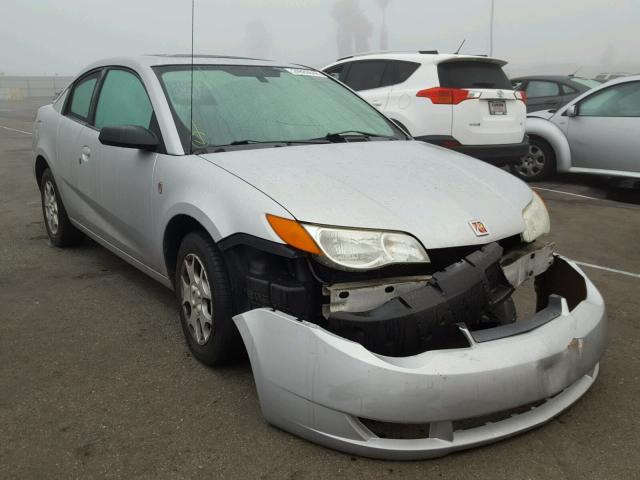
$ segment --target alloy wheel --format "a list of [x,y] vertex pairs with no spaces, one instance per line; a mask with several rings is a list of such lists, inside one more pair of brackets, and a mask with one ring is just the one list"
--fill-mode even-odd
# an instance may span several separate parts
[[529,153],[524,157],[521,160],[516,167],[517,172],[524,177],[530,178],[535,176],[542,172],[546,163],[546,156],[543,150],[536,145],[529,145]]
[[181,293],[181,307],[188,326],[189,331],[193,338],[200,345],[205,345],[211,336],[213,323],[212,304],[212,299],[211,290],[206,271],[203,263],[197,255],[193,254],[188,254],[184,259],[182,263],[180,275]]
[[45,218],[50,232],[54,237],[57,233],[59,224],[58,205],[55,189],[51,181],[47,181],[44,186],[43,205],[45,214]]

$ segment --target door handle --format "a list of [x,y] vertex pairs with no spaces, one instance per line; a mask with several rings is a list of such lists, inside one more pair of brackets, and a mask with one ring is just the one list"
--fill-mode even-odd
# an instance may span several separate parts
[[376,107],[380,107],[384,104],[380,101],[372,101],[371,104]]
[[89,160],[91,155],[91,151],[89,147],[85,145],[85,146],[82,147],[81,154],[79,158],[79,164],[85,163]]

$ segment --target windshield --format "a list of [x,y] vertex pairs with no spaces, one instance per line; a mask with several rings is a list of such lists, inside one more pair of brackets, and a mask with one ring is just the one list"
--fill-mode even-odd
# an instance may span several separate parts
[[571,77],[572,81],[587,87],[590,88],[594,88],[598,86],[602,85],[602,83],[596,80],[589,79],[578,77]]
[[[221,65],[196,65],[193,74],[193,115],[191,115],[191,65],[155,67],[169,102],[185,151],[206,150],[234,144],[279,143],[325,140],[328,134],[355,132],[366,138],[395,139],[406,139],[405,135],[372,107],[347,89],[324,75],[310,69],[261,66]],[[192,119],[191,140],[189,125]]]

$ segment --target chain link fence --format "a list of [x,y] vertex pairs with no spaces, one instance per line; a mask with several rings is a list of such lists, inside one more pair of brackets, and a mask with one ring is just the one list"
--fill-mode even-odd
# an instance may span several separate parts
[[54,76],[0,76],[0,99],[17,100],[34,97],[53,97],[71,82],[72,77]]

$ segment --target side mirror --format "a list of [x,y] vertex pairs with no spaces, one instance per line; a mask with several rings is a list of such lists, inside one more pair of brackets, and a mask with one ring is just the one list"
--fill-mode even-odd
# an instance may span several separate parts
[[121,126],[109,126],[103,127],[98,137],[100,142],[105,145],[128,148],[138,149],[148,151],[152,151],[156,150],[159,144],[159,140],[155,134],[144,127],[131,125],[125,125]]
[[569,117],[574,117],[578,116],[579,110],[578,111],[578,107],[576,104],[572,104],[574,105],[569,106],[566,111],[566,115]]

